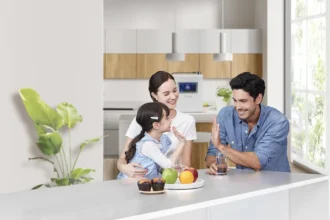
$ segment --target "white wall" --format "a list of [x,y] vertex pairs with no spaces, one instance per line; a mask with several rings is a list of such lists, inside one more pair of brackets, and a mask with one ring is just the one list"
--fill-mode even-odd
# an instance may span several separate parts
[[[104,0],[104,16],[105,20],[104,25],[106,29],[111,28],[138,29],[155,29],[159,28],[174,29],[174,21],[177,28],[188,29],[198,29],[221,28],[222,19],[221,6],[221,0],[143,0]],[[254,18],[255,0],[225,0],[225,17],[224,22],[225,28],[254,28]]]
[[[28,157],[40,155],[39,150],[35,147],[36,137],[32,123],[25,111],[18,94],[18,90],[23,87],[31,87],[38,91],[44,101],[53,107],[64,101],[72,103],[83,116],[83,123],[74,128],[72,139],[75,149],[81,141],[103,134],[103,94],[103,0],[73,0],[69,1],[63,0],[52,1],[46,0],[33,0],[29,1],[21,0],[1,0],[0,5],[0,72],[1,76],[0,83],[0,91],[1,109],[0,118],[1,124],[0,128],[1,146],[0,163],[1,171],[0,192],[8,192],[26,190],[38,184],[47,182],[50,177],[55,177],[50,166],[45,162],[28,161]],[[101,141],[82,153],[76,167],[93,168],[98,171],[92,175],[96,181],[101,181],[103,176],[103,142]]]
[[255,17],[255,24],[256,28],[262,30],[263,42],[263,74],[266,85],[265,102],[268,105],[276,108],[284,113],[284,82],[285,77],[284,66],[284,6],[284,0],[256,0]]
[[[150,102],[151,100],[148,89],[148,80],[144,79],[137,80],[104,80],[104,101],[113,102]],[[206,79],[203,84],[204,89],[203,90],[203,101],[211,105],[215,105],[215,97],[217,85],[218,86],[226,88],[230,88],[229,83],[229,79],[218,80],[214,80]]]

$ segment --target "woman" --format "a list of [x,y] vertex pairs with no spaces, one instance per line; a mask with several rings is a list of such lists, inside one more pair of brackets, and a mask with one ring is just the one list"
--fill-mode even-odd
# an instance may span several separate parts
[[[154,102],[159,102],[165,104],[170,110],[169,117],[172,121],[171,125],[175,127],[178,131],[180,133],[186,138],[186,142],[183,151],[181,161],[182,165],[189,166],[191,165],[191,155],[192,141],[196,139],[196,130],[195,119],[190,115],[179,111],[175,109],[179,97],[179,93],[173,76],[167,72],[163,71],[159,71],[152,75],[149,81],[149,93],[151,97]],[[128,147],[133,138],[137,136],[141,131],[141,126],[137,123],[135,117],[129,127],[126,134],[127,138],[124,148],[118,160],[117,165],[118,169],[129,177],[142,177],[146,172],[140,164],[134,163],[130,163],[128,165],[125,159],[125,153],[128,149]],[[170,157],[179,143],[179,141],[176,137],[172,131],[164,133],[170,138],[172,143],[169,149],[165,154],[168,157]]]

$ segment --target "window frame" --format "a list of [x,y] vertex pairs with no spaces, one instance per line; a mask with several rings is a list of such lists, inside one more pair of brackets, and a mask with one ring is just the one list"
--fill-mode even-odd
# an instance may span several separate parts
[[317,18],[325,17],[326,31],[325,29],[326,40],[330,38],[329,30],[330,22],[330,15],[329,11],[330,7],[330,1],[326,1],[326,12],[319,14],[291,20],[291,1],[293,0],[285,1],[285,41],[284,45],[285,47],[285,64],[285,96],[284,107],[285,113],[288,118],[290,122],[290,132],[288,138],[288,150],[289,154],[288,157],[290,161],[299,166],[306,168],[310,171],[315,173],[326,174],[326,175],[330,173],[330,144],[326,144],[330,142],[330,111],[327,109],[330,109],[330,79],[329,75],[330,65],[330,42],[326,41],[325,68],[326,75],[326,79],[325,92],[319,91],[313,91],[306,89],[293,89],[298,92],[300,91],[309,94],[314,94],[325,95],[325,130],[326,156],[326,161],[325,168],[321,168],[313,164],[299,155],[293,152],[291,136],[291,109],[292,105],[291,100],[292,92],[293,90],[291,84],[291,28],[292,23],[299,20],[306,21]]

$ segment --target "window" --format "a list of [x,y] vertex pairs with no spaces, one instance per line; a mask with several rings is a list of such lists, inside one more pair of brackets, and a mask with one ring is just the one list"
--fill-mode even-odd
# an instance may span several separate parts
[[330,125],[326,125],[326,46],[326,0],[291,0],[287,8],[287,24],[289,27],[287,30],[287,45],[290,45],[286,60],[289,67],[286,74],[290,74],[287,78],[286,85],[287,93],[286,108],[291,124],[291,155],[292,159],[312,169],[321,173],[326,173],[326,127]]

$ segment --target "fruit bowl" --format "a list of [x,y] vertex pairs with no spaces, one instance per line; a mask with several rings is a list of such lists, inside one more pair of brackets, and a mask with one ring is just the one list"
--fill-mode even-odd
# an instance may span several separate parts
[[200,188],[204,186],[204,180],[202,179],[198,179],[194,182],[189,184],[182,184],[178,178],[177,181],[173,184],[165,184],[165,189],[170,190],[180,190],[191,189],[195,189]]

